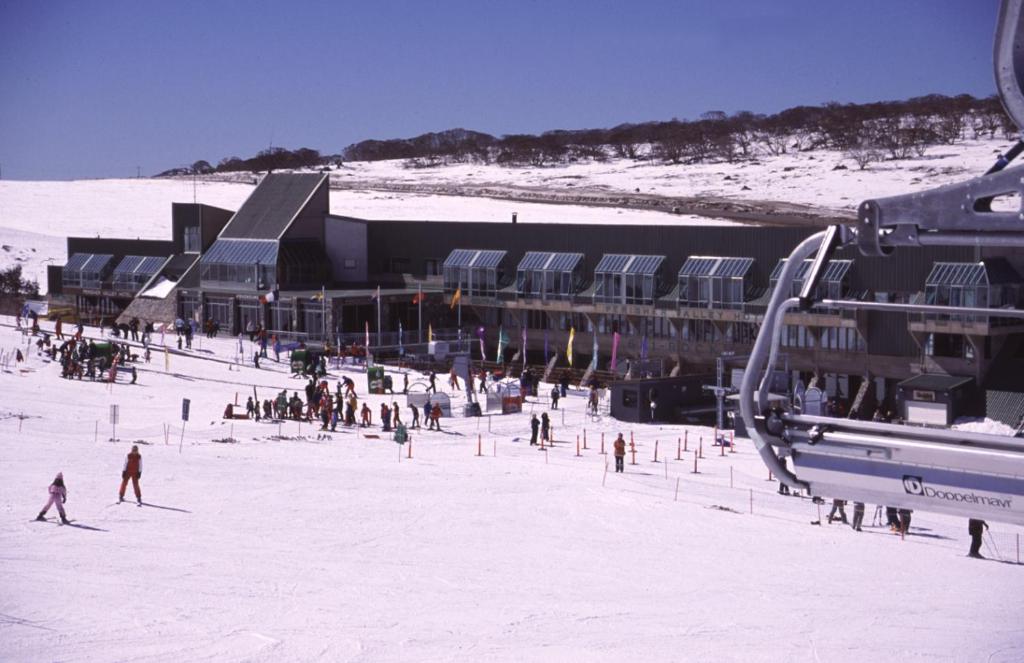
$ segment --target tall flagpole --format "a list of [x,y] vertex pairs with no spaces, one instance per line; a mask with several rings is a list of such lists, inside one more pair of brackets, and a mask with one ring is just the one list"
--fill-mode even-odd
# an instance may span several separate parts
[[422,344],[422,289],[421,284],[418,284],[417,305],[418,303],[418,342]]

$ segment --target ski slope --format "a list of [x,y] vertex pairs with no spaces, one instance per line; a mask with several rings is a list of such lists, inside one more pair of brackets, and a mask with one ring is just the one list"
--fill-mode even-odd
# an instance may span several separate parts
[[[708,428],[625,424],[585,416],[583,393],[572,393],[552,415],[557,446],[546,453],[528,445],[530,411],[544,412],[547,403],[531,399],[522,415],[442,419],[443,432],[413,431],[412,454],[374,430],[337,430],[328,441],[310,423],[222,421],[223,406],[256,390],[262,400],[285,388],[302,393],[304,383],[270,360],[260,370],[235,364],[238,340],[195,338],[194,350],[139,364],[138,385],[67,381],[31,347],[26,364],[14,366],[9,353],[28,346],[9,318],[0,318],[0,588],[0,660],[9,661],[397,661],[1019,661],[1024,659],[1024,567],[1014,563],[1020,529],[993,523],[982,553],[1004,561],[967,559],[966,521],[917,512],[906,540],[871,524],[875,505],[868,505],[863,533],[837,523],[811,526],[823,513],[807,498],[779,496],[747,439],[722,456]],[[115,503],[121,468],[131,444],[141,445],[143,506]],[[71,526],[32,522],[57,471],[65,473]],[[607,475],[599,444],[621,431],[637,443],[637,464]],[[365,376],[351,367],[331,370],[331,389],[342,373],[351,376],[377,416],[381,400],[404,402],[399,396],[366,396]],[[191,398],[191,419],[181,431],[181,398]],[[109,404],[120,405],[120,424],[109,425]],[[588,448],[576,456],[576,436],[586,432]],[[695,446],[705,454],[693,475]],[[413,376],[413,391],[424,389],[422,376]],[[675,458],[684,435],[688,451]]]

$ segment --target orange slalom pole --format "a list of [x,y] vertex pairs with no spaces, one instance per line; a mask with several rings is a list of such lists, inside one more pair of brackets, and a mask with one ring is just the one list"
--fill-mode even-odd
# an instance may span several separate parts
[[631,449],[632,460],[631,461],[631,465],[636,465],[636,453],[635,444],[631,441],[630,445]]
[[735,449],[734,432],[730,430],[730,453],[735,453]]
[[586,450],[588,449],[587,444],[586,428],[583,431],[583,449]]
[[411,437],[407,442],[408,446],[407,453],[407,457],[408,459],[412,459],[412,446]]

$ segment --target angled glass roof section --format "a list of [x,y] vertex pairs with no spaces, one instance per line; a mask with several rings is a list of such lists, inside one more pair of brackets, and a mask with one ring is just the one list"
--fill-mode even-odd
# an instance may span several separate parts
[[95,272],[100,272],[104,270],[113,259],[113,255],[107,254],[90,254],[89,260],[82,266],[82,271]]
[[74,253],[69,258],[63,268],[63,271],[68,272],[73,272],[81,270],[86,264],[92,256],[92,254],[86,253]]
[[495,268],[499,266],[508,252],[503,250],[480,250],[470,265],[474,268]]
[[988,283],[986,271],[984,263],[960,263],[936,262],[926,280],[926,285],[930,286],[953,285],[983,285]]
[[[831,260],[827,265],[821,280],[824,281],[841,281],[847,274],[852,264],[852,260]],[[794,280],[801,280],[805,279],[812,264],[812,260],[808,259],[803,261],[798,270]],[[770,280],[774,282],[779,278],[788,259],[780,259],[773,270],[770,276]]]
[[623,272],[630,260],[633,256],[629,255],[615,254],[604,254],[596,267],[594,271],[598,273],[604,273],[609,272],[614,273],[619,272]]
[[444,262],[443,267],[468,267],[476,256],[477,251],[472,249],[453,249]]
[[158,272],[164,263],[166,259],[161,257],[145,256],[125,256],[114,269],[113,274],[116,276],[132,274],[147,275],[152,275]]
[[549,261],[545,267],[546,271],[561,272],[574,271],[583,259],[583,253],[552,253]]
[[657,273],[661,265],[665,261],[665,256],[653,255],[634,255],[625,268],[625,273],[634,274],[651,275]]
[[202,264],[230,264],[234,265],[277,264],[278,242],[271,240],[246,240],[226,239],[222,238],[215,241],[201,258]]
[[713,257],[691,256],[685,261],[678,274],[679,277],[692,276],[706,276],[711,274],[716,268],[719,258]]
[[691,276],[712,276],[730,278],[736,278],[745,277],[753,265],[755,259],[744,257],[723,257],[701,256],[690,256],[679,271],[678,277]]
[[537,270],[542,269],[547,265],[553,254],[549,252],[542,252],[530,251],[525,254],[517,266],[517,270]]

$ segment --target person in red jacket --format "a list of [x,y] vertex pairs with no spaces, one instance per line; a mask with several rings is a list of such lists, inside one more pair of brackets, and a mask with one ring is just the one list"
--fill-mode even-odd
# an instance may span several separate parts
[[119,502],[124,501],[124,496],[130,478],[138,504],[142,504],[139,482],[142,472],[142,458],[137,445],[133,445],[131,451],[126,457],[122,473],[122,481],[119,492]]

